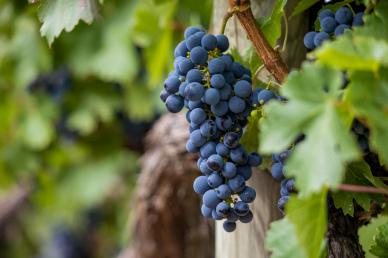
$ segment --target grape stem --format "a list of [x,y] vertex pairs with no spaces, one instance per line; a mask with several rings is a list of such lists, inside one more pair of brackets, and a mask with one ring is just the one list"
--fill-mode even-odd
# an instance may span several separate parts
[[379,194],[388,195],[388,190],[369,186],[358,185],[344,184],[340,184],[337,188],[338,190],[347,192],[351,192],[366,193]]
[[255,49],[257,53],[261,58],[266,68],[279,83],[283,82],[287,76],[289,71],[286,65],[283,61],[279,53],[271,47],[260,28],[258,27],[250,6],[250,0],[229,0],[229,7],[237,17],[239,21],[245,30]]

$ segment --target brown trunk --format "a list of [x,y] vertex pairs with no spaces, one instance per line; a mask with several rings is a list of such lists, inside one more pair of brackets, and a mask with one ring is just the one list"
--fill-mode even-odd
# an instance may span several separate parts
[[169,114],[162,117],[155,125],[146,139],[146,151],[141,161],[142,169],[138,180],[135,204],[133,208],[133,227],[132,234],[133,238],[130,248],[119,258],[212,258],[214,251],[214,230],[213,223],[204,219],[200,214],[200,199],[194,192],[192,188],[193,180],[199,173],[196,163],[196,155],[187,154],[185,146],[188,136],[187,122],[182,114]]

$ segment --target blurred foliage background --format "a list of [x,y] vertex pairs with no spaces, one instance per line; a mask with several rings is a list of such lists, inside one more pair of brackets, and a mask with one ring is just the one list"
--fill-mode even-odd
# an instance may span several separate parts
[[41,258],[104,257],[114,257],[131,237],[128,233],[131,194],[135,186],[138,171],[137,160],[144,148],[142,140],[146,132],[163,111],[159,97],[163,79],[172,66],[173,48],[180,39],[184,27],[190,24],[200,24],[208,28],[212,5],[210,0],[199,1],[181,0],[168,1],[158,0],[110,0],[95,2],[96,15],[90,26],[82,21],[70,32],[63,33],[53,42],[53,37],[44,38],[40,34],[46,28],[42,24],[42,15],[68,15],[60,9],[45,8],[43,0],[33,4],[25,0],[0,0],[0,227],[0,258],[37,257]]

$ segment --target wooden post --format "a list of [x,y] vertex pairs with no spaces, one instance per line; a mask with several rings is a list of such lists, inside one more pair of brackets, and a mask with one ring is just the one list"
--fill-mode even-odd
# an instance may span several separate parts
[[[253,222],[246,224],[238,223],[236,231],[232,233],[227,233],[222,229],[222,222],[216,222],[216,258],[265,258],[269,256],[264,246],[265,235],[270,223],[275,220],[279,219],[281,215],[277,208],[277,203],[279,196],[279,183],[275,181],[267,171],[255,170],[253,176],[248,183],[256,189],[257,197],[252,206],[254,217]],[[305,55],[306,51],[303,46],[303,36],[307,29],[308,24],[302,22],[303,17],[295,17],[290,21],[296,26],[288,26],[289,30],[289,38],[287,48],[293,50],[286,54],[281,54],[290,68],[299,66]],[[229,37],[231,47],[236,48],[242,52],[248,48],[251,44],[248,39],[246,33],[235,17],[233,16],[226,27],[225,34]],[[224,0],[214,0],[213,27],[213,31],[218,31],[221,26],[222,19],[228,8],[228,1]],[[270,15],[275,1],[273,0],[251,0],[251,6],[255,17],[266,16]],[[286,9],[289,10],[299,1],[297,0],[290,0]]]

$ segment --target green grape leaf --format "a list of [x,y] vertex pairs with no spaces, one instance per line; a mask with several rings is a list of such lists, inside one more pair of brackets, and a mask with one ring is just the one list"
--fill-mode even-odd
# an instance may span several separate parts
[[279,38],[281,35],[281,21],[282,17],[284,14],[284,9],[287,2],[287,0],[277,0],[273,8],[271,16],[267,17],[265,20],[261,22],[261,28],[271,46],[275,46],[276,42]]
[[31,110],[25,117],[21,129],[21,138],[25,145],[34,150],[41,150],[45,148],[49,145],[52,140],[54,136],[54,128],[53,128],[50,120],[49,120],[42,114],[38,111]]
[[373,149],[377,150],[382,160],[388,165],[388,111],[388,69],[384,69],[380,71],[378,78],[374,73],[368,72],[355,72],[350,75],[350,83],[347,96],[347,99],[351,104],[357,115],[365,119],[368,125],[371,130],[370,135],[370,142]]
[[57,36],[58,37],[63,30],[69,32],[82,20],[90,24],[93,20],[97,12],[97,3],[93,0],[46,0],[41,2],[41,5],[39,11],[39,18],[43,23],[41,29],[41,35],[47,37],[49,44],[53,44],[52,43]]
[[358,156],[358,151],[356,143],[349,133],[345,123],[349,118],[343,118],[342,106],[338,104],[341,97],[342,76],[340,72],[315,64],[309,64],[305,63],[301,71],[292,72],[281,89],[281,95],[290,100],[286,104],[274,100],[265,106],[265,113],[261,124],[260,147],[261,152],[269,154],[281,152],[294,142],[297,137],[302,133],[306,136],[304,140],[296,145],[294,150],[286,164],[287,175],[296,177],[296,186],[302,194],[321,190],[323,185],[334,186],[341,182],[345,170],[344,166],[348,161],[355,160]]
[[[334,201],[335,206],[342,209],[345,215],[349,215],[354,216],[354,211],[353,200],[355,200],[364,210],[368,211],[372,200],[379,201],[383,201],[383,197],[375,194],[362,193],[350,192],[336,192],[332,194]],[[373,177],[369,165],[365,161],[351,162],[347,167],[344,183],[358,185],[363,185],[367,186],[374,185],[378,187],[385,187],[384,183],[380,179]]]
[[339,69],[360,70],[374,71],[375,73],[382,66],[388,66],[388,62],[387,58],[388,52],[388,42],[367,37],[355,36],[351,38],[350,33],[345,36],[340,38],[332,43],[324,44],[323,47],[318,50],[316,54],[317,58],[323,63]]
[[[305,258],[307,257],[304,251],[301,247],[299,243],[296,235],[295,226],[291,224],[288,218],[286,216],[282,219],[271,223],[265,240],[265,244],[267,249],[272,252],[271,258]],[[287,239],[287,241],[284,240]]]
[[286,213],[290,222],[294,225],[297,238],[299,243],[305,252],[307,257],[310,258],[320,257],[321,252],[323,251],[324,241],[327,225],[327,189],[324,188],[318,193],[303,197],[291,197],[286,206]]
[[[377,256],[380,254],[376,253],[376,255],[370,251],[373,246],[375,252],[379,250],[379,247],[383,247],[386,245],[387,231],[386,233],[388,222],[388,216],[381,215],[376,218],[372,218],[369,224],[363,226],[358,229],[359,240],[365,254],[365,258],[370,258],[385,257],[383,256]],[[379,237],[381,228],[383,231]],[[385,243],[385,245],[380,245],[379,243]],[[379,242],[377,243],[377,238]],[[388,252],[384,253],[387,254]]]
[[377,228],[378,234],[375,236],[374,241],[375,241],[374,245],[371,246],[371,248],[370,252],[375,255],[382,258],[388,258],[388,223],[387,223],[383,225],[382,225]]
[[247,151],[252,152],[257,152],[259,144],[259,120],[261,116],[261,112],[258,110],[253,110],[248,118],[248,124],[241,139],[241,144],[244,146]]
[[320,1],[318,0],[301,0],[294,9],[292,15],[293,16],[294,16],[298,15],[306,10],[316,3]]

